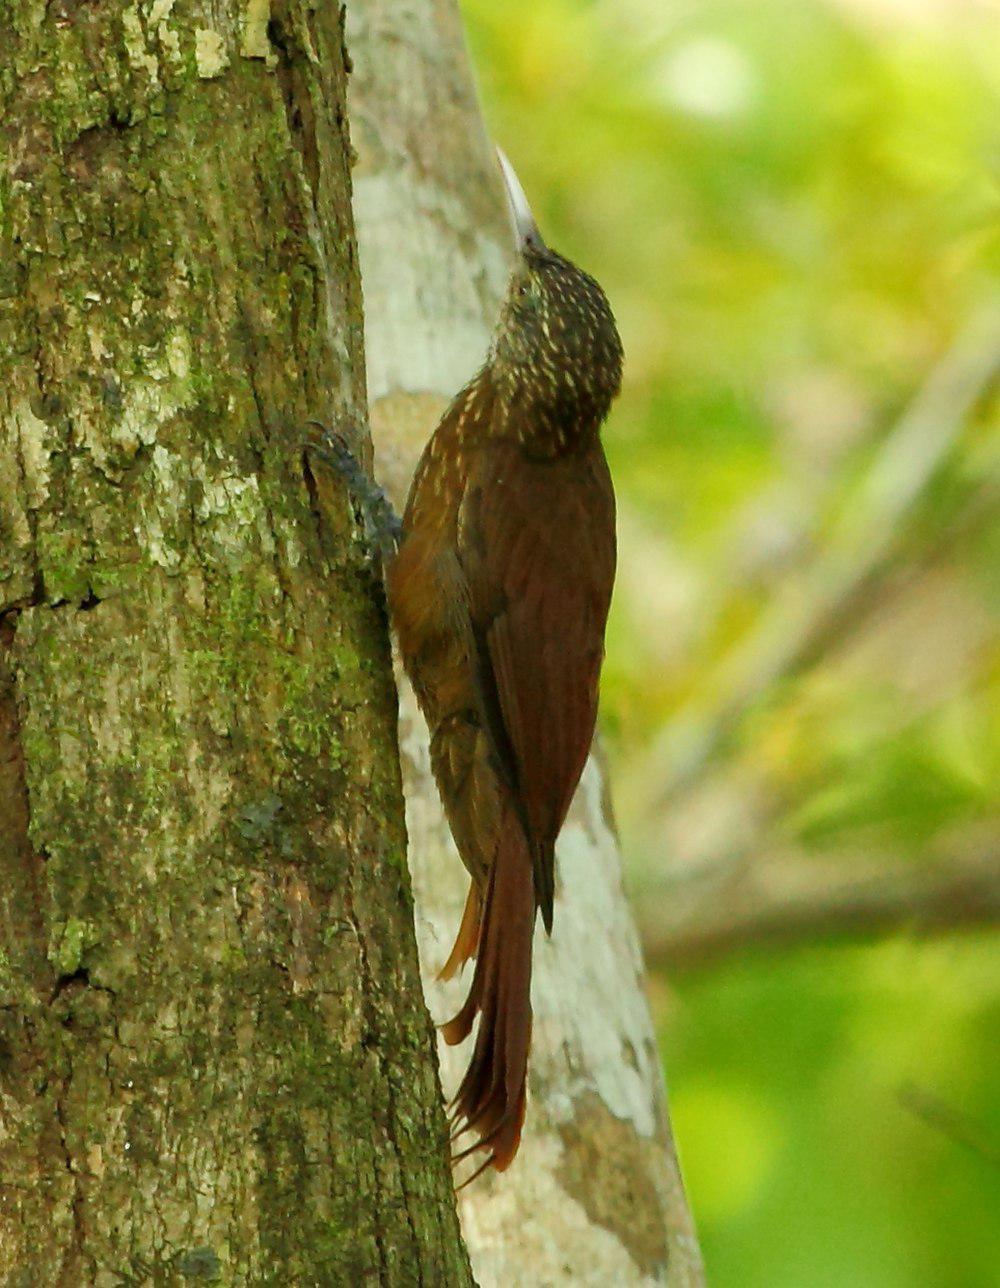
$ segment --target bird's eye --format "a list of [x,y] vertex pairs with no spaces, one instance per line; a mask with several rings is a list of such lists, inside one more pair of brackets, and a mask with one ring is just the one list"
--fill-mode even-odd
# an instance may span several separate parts
[[524,298],[528,293],[528,289],[527,284],[522,282],[518,284],[516,292],[519,298]]

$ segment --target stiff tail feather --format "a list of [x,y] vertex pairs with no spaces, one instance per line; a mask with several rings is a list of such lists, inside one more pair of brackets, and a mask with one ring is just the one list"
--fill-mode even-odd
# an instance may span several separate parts
[[447,960],[440,970],[437,977],[441,981],[448,981],[464,966],[466,961],[475,956],[479,939],[481,912],[481,900],[477,884],[472,880],[458,933],[452,950]]
[[498,1171],[506,1170],[517,1152],[525,1113],[527,1068],[531,1029],[530,985],[532,962],[532,940],[536,909],[532,863],[522,828],[512,816],[508,821],[490,873],[482,915],[475,971],[467,1000],[455,1017],[441,1027],[446,1041],[453,1046],[468,1037],[478,1013],[480,1017],[472,1058],[452,1104],[454,1138],[470,1130],[477,1135],[474,1143],[456,1155],[455,1162],[481,1149],[489,1151],[480,1171],[491,1164]]

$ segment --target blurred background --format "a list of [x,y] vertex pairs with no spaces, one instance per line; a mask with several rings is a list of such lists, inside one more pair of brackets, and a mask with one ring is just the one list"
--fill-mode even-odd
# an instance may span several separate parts
[[550,241],[599,276],[617,309],[628,357],[626,388],[605,435],[620,502],[621,565],[602,693],[602,716],[631,894],[643,934],[676,1134],[713,1288],[973,1288],[1000,1283],[1000,774],[1000,6],[980,0],[700,0],[463,0],[469,38],[491,130],[510,152]]

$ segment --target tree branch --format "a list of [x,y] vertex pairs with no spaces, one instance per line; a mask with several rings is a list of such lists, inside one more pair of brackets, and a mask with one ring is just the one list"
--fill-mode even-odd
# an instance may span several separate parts
[[994,304],[977,313],[934,369],[908,409],[885,440],[852,501],[834,524],[823,547],[785,582],[748,636],[727,655],[701,688],[710,696],[677,713],[648,757],[649,768],[639,792],[647,813],[655,813],[701,778],[709,764],[726,751],[744,715],[764,693],[805,666],[811,665],[843,636],[845,625],[857,620],[858,606],[869,601],[872,584],[887,567],[901,532],[964,427],[969,414],[1000,374],[1000,310]]
[[1000,846],[995,825],[951,851],[944,849],[932,858],[909,861],[883,855],[833,854],[820,858],[794,851],[770,855],[765,862],[746,853],[639,891],[636,896],[637,914],[649,962],[675,970],[696,967],[746,947],[809,941],[825,937],[864,939],[896,929],[922,935],[1000,925]]

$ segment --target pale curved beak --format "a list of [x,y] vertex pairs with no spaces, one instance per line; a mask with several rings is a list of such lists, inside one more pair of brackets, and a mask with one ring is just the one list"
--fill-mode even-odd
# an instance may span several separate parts
[[531,210],[522,186],[510,162],[501,148],[498,145],[496,149],[503,178],[518,250],[523,253],[526,249],[545,250],[545,244]]

